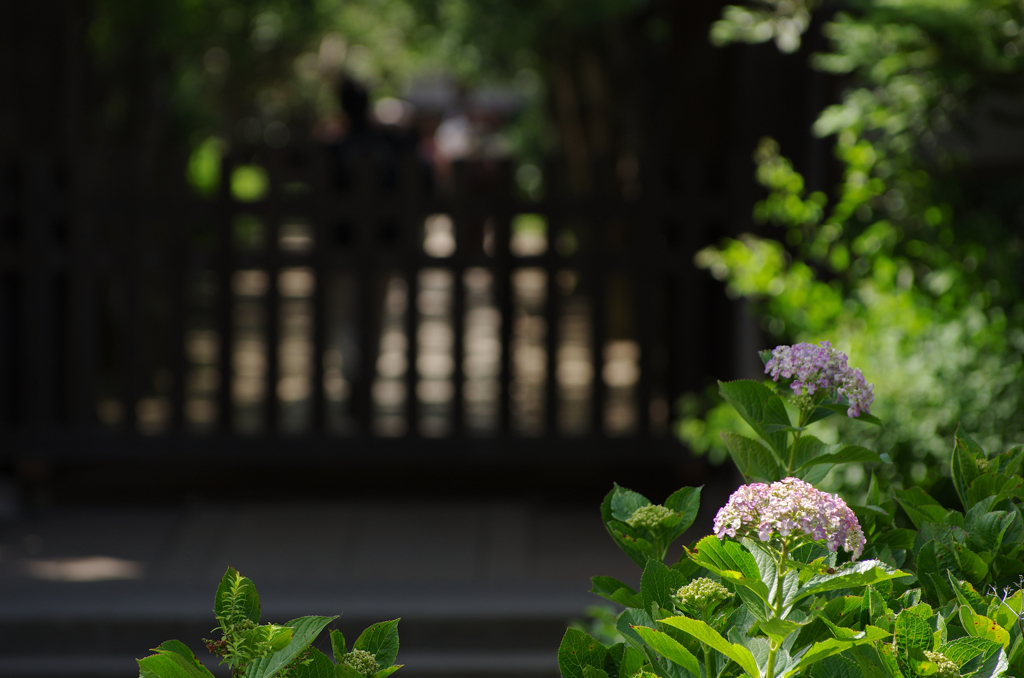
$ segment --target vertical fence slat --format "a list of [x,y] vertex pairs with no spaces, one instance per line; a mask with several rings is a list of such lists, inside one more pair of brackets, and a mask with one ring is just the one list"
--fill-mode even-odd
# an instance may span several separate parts
[[280,360],[282,334],[281,329],[281,295],[280,291],[281,253],[279,243],[280,226],[283,217],[280,201],[280,192],[283,179],[281,175],[280,156],[272,155],[268,164],[269,193],[263,205],[264,225],[266,236],[265,264],[268,283],[264,301],[265,314],[264,333],[265,365],[264,412],[266,433],[273,434],[280,431],[280,401],[277,387],[281,379]]
[[[189,226],[195,216],[194,201],[183,181],[178,180],[172,184],[171,202],[169,206],[167,274],[169,306],[168,312],[169,334],[168,338],[168,364],[171,375],[170,398],[170,430],[177,432],[183,431],[185,426],[185,393],[187,373],[185,350],[188,302],[189,242]],[[177,157],[174,166],[183,168],[186,161],[185,157]],[[183,170],[176,174],[180,177],[186,176]]]
[[219,384],[217,388],[218,430],[222,433],[230,433],[233,428],[233,410],[232,393],[233,371],[232,358],[234,338],[232,277],[234,266],[232,235],[232,216],[235,204],[231,195],[230,182],[236,159],[230,154],[222,160],[221,174],[215,212],[217,240],[217,247],[214,259],[217,290],[216,303],[216,326],[219,339],[218,354]]
[[69,420],[72,425],[86,427],[95,421],[95,381],[97,374],[97,340],[96,253],[94,237],[95,221],[94,206],[88,202],[90,193],[91,159],[84,157],[74,158],[75,165],[69,170],[73,195],[68,211],[69,236],[68,245],[68,279],[69,283],[67,316],[69,329],[67,395]]
[[511,222],[515,209],[513,203],[511,166],[503,163],[499,177],[498,188],[495,194],[493,288],[500,319],[499,335],[500,355],[498,431],[499,435],[508,435],[511,431],[511,403],[512,359],[511,352],[514,315],[512,281],[513,272],[510,248]]
[[404,378],[406,396],[404,409],[408,435],[415,436],[418,429],[419,410],[416,389],[418,381],[416,363],[419,347],[418,337],[419,313],[416,301],[419,290],[419,272],[424,256],[420,226],[424,222],[425,202],[420,181],[418,161],[415,155],[410,153],[403,158],[400,177],[403,197],[399,215],[400,255],[403,276],[406,281],[407,301],[404,323],[404,330],[406,337],[406,367]]
[[369,435],[372,429],[373,411],[371,393],[376,372],[381,310],[379,302],[383,295],[377,293],[378,283],[376,221],[374,197],[377,193],[377,171],[372,159],[368,154],[362,154],[359,161],[354,183],[349,194],[351,208],[348,212],[354,232],[357,265],[358,285],[357,319],[358,327],[357,346],[359,364],[352,394],[352,408],[362,435]]

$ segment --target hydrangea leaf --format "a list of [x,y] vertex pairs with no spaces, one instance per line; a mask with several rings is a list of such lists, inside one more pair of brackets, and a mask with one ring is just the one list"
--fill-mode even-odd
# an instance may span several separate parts
[[674,663],[680,665],[695,676],[701,676],[700,666],[695,656],[680,643],[665,633],[652,628],[637,625],[634,629],[637,634],[656,651]]
[[306,616],[289,621],[284,625],[295,629],[291,642],[282,649],[267,656],[255,659],[246,669],[246,678],[271,678],[283,669],[310,645],[323,628],[337,617],[315,616]]
[[664,506],[682,515],[682,517],[671,532],[673,540],[684,533],[693,523],[699,510],[702,487],[683,487],[672,494],[664,501]]
[[773,482],[780,480],[783,476],[781,467],[770,450],[760,442],[739,434],[730,432],[724,432],[720,434],[734,463],[747,482],[754,482],[758,481]]
[[894,655],[898,666],[905,676],[912,676],[919,672],[916,669],[917,663],[924,659],[924,650],[930,650],[933,644],[932,631],[924,620],[919,616],[904,610],[896,618],[894,626],[893,643]]
[[952,478],[954,486],[965,510],[969,510],[972,505],[968,496],[968,489],[970,485],[982,472],[978,466],[978,459],[986,460],[986,455],[980,446],[958,426],[954,440],[954,448],[951,462]]
[[563,678],[585,678],[584,670],[587,665],[594,667],[603,666],[607,650],[601,643],[582,630],[569,627],[566,632],[559,647],[557,656],[559,669]]
[[597,668],[589,664],[583,667],[583,678],[608,678],[608,674],[603,669]]
[[353,649],[359,649],[367,651],[374,655],[380,667],[391,666],[397,657],[399,649],[399,638],[397,626],[401,618],[377,623],[366,628],[354,642]]
[[147,678],[212,678],[212,674],[204,667],[175,652],[169,652],[153,655],[137,660],[140,670],[140,676]]
[[750,591],[767,604],[770,592],[761,579],[759,570],[754,557],[735,542],[723,542],[713,535],[709,535],[700,541],[690,557],[700,565],[719,575],[723,580],[742,587]]
[[833,638],[816,643],[809,648],[801,655],[799,661],[782,678],[790,676],[805,670],[826,658],[836,655],[858,645],[872,643],[889,637],[889,633],[877,627],[867,626],[865,630],[850,638]]
[[764,429],[765,425],[785,427],[793,427],[782,400],[773,390],[761,383],[750,380],[737,380],[730,382],[719,382],[719,393],[772,449],[779,459],[784,458],[787,453],[788,434],[783,431],[770,432]]
[[906,490],[895,490],[897,500],[917,529],[921,529],[925,522],[942,523],[949,511],[930,496],[922,488],[914,487]]
[[596,576],[591,578],[593,588],[589,591],[611,601],[627,607],[643,607],[643,601],[636,591],[626,584],[614,578],[605,576]]
[[815,576],[799,589],[793,602],[797,602],[808,596],[832,590],[865,586],[905,576],[909,574],[877,560],[870,560],[847,564],[834,574],[827,574]]
[[641,576],[641,589],[640,594],[644,609],[648,611],[652,609],[652,603],[656,603],[660,608],[672,609],[672,597],[676,590],[687,583],[687,578],[679,572],[671,569],[658,561],[651,559],[647,563]]
[[823,464],[862,463],[877,462],[887,463],[891,461],[887,455],[881,455],[860,445],[838,445],[828,447],[831,451],[813,456],[802,464],[798,470],[814,465]]
[[760,678],[760,674],[753,655],[746,647],[731,643],[704,622],[686,617],[671,617],[661,620],[661,623],[673,626],[693,636],[703,643],[736,662],[745,673],[752,678]]
[[985,600],[968,581],[959,580],[953,576],[951,572],[947,571],[947,575],[951,584],[954,594],[961,605],[970,607],[975,614],[983,615],[987,610],[988,606]]
[[315,648],[308,648],[309,655],[297,665],[294,670],[295,678],[336,678],[336,670],[334,665],[328,657],[322,652]]
[[1000,644],[1004,649],[1009,647],[1010,635],[1005,629],[993,620],[985,616],[974,614],[969,606],[964,605],[960,607],[959,617],[964,630],[971,636],[983,638]]

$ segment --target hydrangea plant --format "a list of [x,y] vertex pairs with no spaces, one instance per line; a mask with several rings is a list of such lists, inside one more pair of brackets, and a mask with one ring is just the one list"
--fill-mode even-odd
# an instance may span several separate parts
[[667,546],[692,524],[700,499],[700,488],[682,488],[660,505],[616,484],[601,505],[607,531],[626,554],[642,568],[639,590],[612,577],[593,577],[593,592],[624,607],[615,625],[624,642],[603,644],[580,629],[568,629],[558,653],[563,678],[657,677],[662,678],[926,678],[1024,676],[1024,518],[1018,505],[1024,498],[1024,445],[991,459],[965,434],[957,433],[951,475],[966,513],[946,508],[919,489],[883,489],[874,474],[863,506],[813,486],[836,464],[861,463],[871,468],[889,462],[888,456],[854,445],[827,445],[807,431],[815,422],[837,414],[880,425],[870,413],[874,389],[844,355],[825,342],[778,347],[762,355],[770,382],[742,381],[720,383],[720,393],[754,429],[759,439],[728,433],[722,435],[747,483],[736,490],[715,515],[713,533],[686,548],[678,562],[666,564]]

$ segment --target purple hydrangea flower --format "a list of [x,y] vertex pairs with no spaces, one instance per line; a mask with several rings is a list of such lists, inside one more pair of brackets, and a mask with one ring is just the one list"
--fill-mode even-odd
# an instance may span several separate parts
[[758,483],[742,486],[733,493],[727,503],[717,514],[714,521],[714,534],[720,538],[742,536],[751,536],[767,543],[773,536],[787,537],[794,533],[801,533],[814,541],[825,540],[830,551],[835,552],[840,547],[853,554],[851,559],[856,560],[862,553],[866,541],[856,516],[840,496],[820,491],[805,481],[790,477],[769,485]]
[[869,413],[869,408],[874,399],[872,384],[867,384],[860,370],[847,365],[847,356],[831,346],[830,342],[824,341],[817,346],[807,343],[799,343],[792,346],[778,346],[772,352],[772,358],[767,361],[764,371],[776,381],[780,378],[793,379],[791,387],[795,395],[814,395],[818,390],[828,391],[834,389],[851,404],[847,411],[848,417],[855,418],[862,413]]

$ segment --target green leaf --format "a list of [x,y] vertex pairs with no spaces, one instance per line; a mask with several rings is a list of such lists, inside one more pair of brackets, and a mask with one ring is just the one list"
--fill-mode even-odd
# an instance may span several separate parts
[[647,563],[641,576],[641,592],[642,604],[645,611],[651,611],[653,602],[662,608],[672,609],[672,596],[680,587],[685,585],[689,581],[680,572],[671,569],[651,558]]
[[355,669],[345,664],[337,664],[335,667],[336,678],[367,678],[364,675]]
[[731,643],[704,622],[680,616],[663,619],[661,623],[676,627],[692,636],[736,662],[751,678],[759,678],[760,676],[754,657],[749,650],[741,645]]
[[666,499],[664,506],[682,515],[681,521],[673,529],[669,541],[673,541],[684,533],[693,523],[699,510],[702,487],[683,487],[675,492]]
[[231,627],[247,620],[259,625],[261,614],[260,600],[253,582],[247,578],[242,576],[234,568],[228,567],[216,592],[214,611],[223,633],[228,633]]
[[615,484],[612,492],[611,503],[612,517],[621,522],[627,522],[633,515],[637,509],[653,504],[647,498],[640,494],[628,489]]
[[568,628],[558,649],[558,665],[563,678],[585,678],[584,670],[587,665],[598,667],[603,665],[608,650],[598,641],[583,631],[575,628]]
[[940,648],[941,653],[958,666],[962,667],[974,658],[996,652],[1001,648],[999,644],[985,638],[968,636],[956,639]]
[[203,666],[192,660],[175,652],[168,652],[150,656],[136,661],[140,668],[140,674],[146,678],[213,678],[212,674]]
[[[806,461],[799,467],[800,469],[819,464],[866,463],[887,461],[881,455],[864,447],[856,445],[841,445],[829,446],[830,452],[816,455]],[[798,443],[804,441],[802,437]]]
[[985,600],[975,589],[969,582],[959,580],[947,571],[947,576],[951,584],[954,594],[962,606],[965,605],[970,607],[974,613],[982,615],[986,612],[988,606]]
[[[605,497],[601,505],[601,515],[608,533],[623,552],[640,567],[643,568],[653,552],[653,546],[636,535],[635,531],[625,523],[614,518],[613,513],[613,500],[622,491],[629,493],[631,492],[615,484],[612,489]],[[620,511],[622,508],[622,503],[620,499]]]
[[399,637],[397,628],[400,618],[388,621],[376,623],[366,628],[353,644],[353,649],[358,649],[366,651],[374,655],[379,666],[384,667],[391,666],[395,661],[399,648]]
[[924,523],[929,522],[942,523],[949,512],[923,490],[917,486],[906,490],[895,490],[897,501],[917,528],[921,529]]
[[676,664],[680,665],[695,676],[701,676],[701,671],[698,661],[695,656],[680,643],[665,633],[649,627],[637,626],[633,628],[639,636],[660,654]]
[[[819,409],[825,409],[840,414],[847,415],[848,405],[836,403],[823,403],[818,406]],[[863,411],[858,417],[854,418],[854,420],[873,424],[878,426],[882,425],[882,421],[878,418]]]
[[1024,479],[1018,476],[1009,476],[999,473],[987,472],[979,475],[969,486],[967,490],[967,498],[972,508],[983,500],[995,498],[1020,497],[1024,496]]
[[878,560],[868,560],[845,565],[834,574],[817,575],[809,580],[798,591],[793,602],[798,601],[810,595],[815,595],[826,591],[865,586],[909,575],[906,572],[893,568]]
[[899,549],[906,550],[910,550],[914,547],[914,542],[917,532],[914,530],[903,528],[893,528],[874,538],[873,543],[877,545],[883,545],[895,550]]
[[347,646],[343,633],[335,629],[329,633],[335,663],[340,663],[342,659],[347,652]]
[[310,645],[324,627],[338,617],[306,616],[289,621],[284,625],[295,629],[291,642],[282,649],[268,656],[256,658],[246,669],[246,678],[270,678],[275,675],[292,661]]
[[736,466],[747,482],[762,481],[770,483],[779,480],[783,477],[781,468],[770,450],[761,443],[745,436],[730,432],[724,432],[720,434]]
[[636,591],[624,583],[614,578],[605,576],[596,576],[591,578],[592,584],[591,592],[611,601],[627,607],[644,607],[643,600]]
[[785,620],[777,618],[773,618],[759,624],[760,630],[772,640],[775,644],[780,644],[791,634],[804,626],[807,622],[800,623],[793,621]]
[[855,646],[874,642],[889,637],[889,633],[879,628],[872,626],[867,626],[865,630],[849,638],[834,638],[816,643],[809,648],[800,658],[799,662],[784,675],[788,676],[800,672],[827,658],[845,651]]
[[404,666],[405,665],[399,664],[394,664],[379,671],[375,674],[374,678],[385,678]]
[[998,455],[988,461],[990,461],[989,469],[996,472],[1012,476],[1016,475],[1020,476],[1022,471],[1021,467],[1024,460],[1024,445],[1017,445],[1006,452]]
[[959,616],[963,628],[970,636],[982,638],[998,643],[1005,649],[1009,647],[1010,635],[1006,630],[993,620],[985,616],[974,614],[969,606],[965,605],[960,607]]
[[809,671],[811,678],[864,678],[863,673],[856,662],[841,655],[835,655],[826,658],[811,666]]
[[295,668],[295,678],[336,678],[335,666],[327,656],[316,648],[309,648],[309,656],[301,662]]
[[202,666],[190,648],[183,643],[177,640],[168,640],[160,644],[154,651],[163,654],[177,654],[183,657],[187,660],[199,666]]
[[893,642],[894,654],[897,664],[905,676],[912,676],[918,673],[914,670],[915,662],[923,657],[923,652],[932,648],[932,632],[926,622],[917,615],[904,610],[896,618],[894,628],[894,638]]
[[772,449],[780,459],[786,458],[788,434],[783,431],[769,432],[764,426],[792,427],[782,399],[771,389],[759,382],[748,380],[738,380],[730,382],[719,382],[719,393]]
[[769,599],[769,591],[761,579],[761,575],[754,557],[735,542],[723,542],[713,535],[709,535],[697,543],[697,553],[690,556],[695,562],[720,576],[723,580],[747,589],[767,604]]
[[972,504],[968,496],[968,489],[970,485],[981,473],[978,467],[977,460],[986,458],[984,451],[977,443],[958,426],[955,436],[953,453],[951,463],[952,478],[955,489],[963,504],[965,511],[970,509]]
[[602,669],[596,668],[589,664],[584,667],[583,672],[584,678],[608,678],[608,674]]

